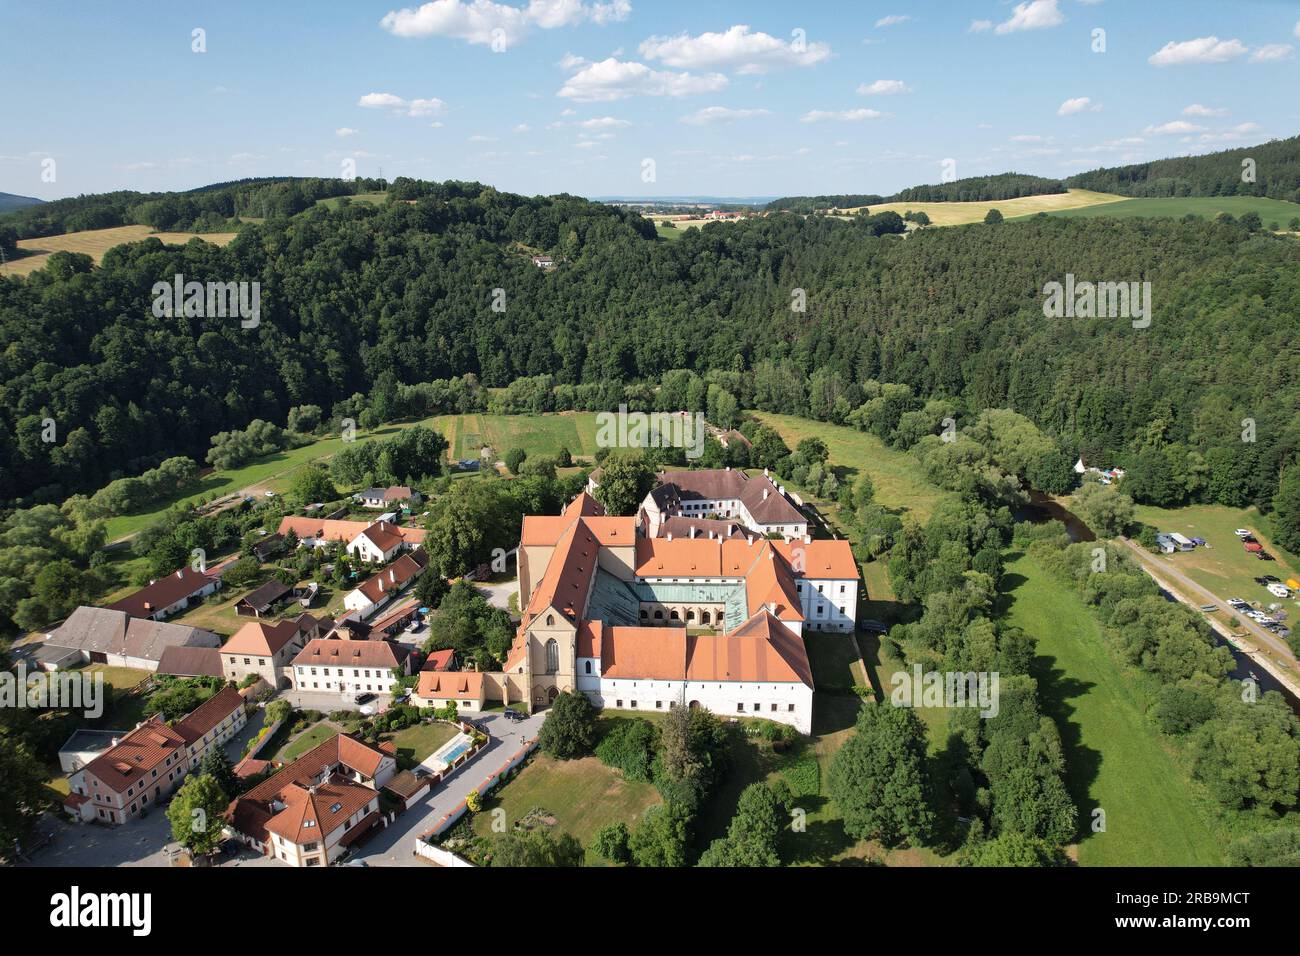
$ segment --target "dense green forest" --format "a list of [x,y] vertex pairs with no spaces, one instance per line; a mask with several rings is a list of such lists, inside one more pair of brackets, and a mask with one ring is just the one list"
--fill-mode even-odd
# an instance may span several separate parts
[[841,194],[831,195],[782,197],[768,203],[764,208],[770,212],[790,212],[800,214],[809,214],[833,208],[840,209],[853,208],[886,202],[885,197],[877,194]]
[[[336,416],[354,395],[393,395],[399,385],[473,376],[486,387],[544,373],[565,384],[654,381],[671,368],[738,372],[735,396],[743,405],[832,419],[856,408],[867,380],[907,384],[918,399],[953,396],[971,410],[1005,406],[1027,415],[1073,453],[1100,465],[1129,462],[1149,449],[1168,450],[1188,475],[1204,474],[1209,454],[1257,476],[1252,487],[1275,488],[1280,467],[1296,450],[1300,393],[1295,317],[1300,308],[1300,246],[1237,222],[1061,220],[1041,217],[1021,222],[877,236],[872,223],[788,216],[693,230],[673,244],[655,240],[652,226],[638,215],[566,196],[529,199],[470,184],[398,183],[415,201],[324,207],[244,225],[230,246],[165,247],[153,239],[114,249],[96,269],[86,257],[62,253],[29,278],[0,280],[0,499],[28,503],[87,492],[181,454],[203,462],[215,433],[242,429],[255,419],[284,424],[291,407],[313,404]],[[260,280],[263,314],[256,330],[219,318],[153,318],[151,286],[178,273],[191,280]],[[1085,279],[1152,282],[1153,316],[1149,329],[1118,319],[1044,319],[1042,287],[1069,274]],[[556,272],[538,271],[516,243],[561,255]],[[1239,437],[1246,417],[1254,420],[1254,443]]]
[[1006,173],[991,176],[971,177],[944,183],[915,186],[902,190],[892,197],[889,201],[918,202],[967,202],[1005,200],[1029,196],[1065,193],[1067,187],[1060,181],[1036,176],[1014,173]]
[[[1137,197],[1225,196],[1230,195],[1260,196],[1300,203],[1300,135],[1253,146],[1227,150],[1195,156],[1176,157],[1126,166],[1098,169],[1078,174],[1065,181],[1068,186]],[[1243,160],[1253,160],[1253,179],[1243,178]]]

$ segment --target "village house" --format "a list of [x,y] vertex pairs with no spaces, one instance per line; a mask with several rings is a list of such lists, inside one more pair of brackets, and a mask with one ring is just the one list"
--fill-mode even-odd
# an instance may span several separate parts
[[379,792],[397,772],[394,757],[343,734],[326,740],[232,802],[226,813],[230,832],[241,841],[265,855],[297,867],[329,866],[359,839],[383,822],[379,806]]
[[357,496],[363,507],[374,509],[389,509],[407,505],[414,506],[419,504],[422,498],[419,492],[408,486],[390,486],[386,488],[370,488],[360,492]]
[[[319,548],[338,542],[350,545],[378,522],[357,521],[296,516],[287,516],[282,519],[278,529],[278,533],[287,534],[292,531],[299,540],[300,546]],[[388,526],[387,530],[400,536],[404,547],[417,548],[423,541],[426,533],[424,529],[393,525],[384,521]]]
[[219,577],[185,567],[164,577],[151,582],[148,586],[110,605],[110,609],[122,611],[133,617],[160,621],[221,588],[221,581]]
[[259,675],[271,688],[283,688],[291,685],[290,666],[295,657],[307,643],[321,636],[322,620],[328,623],[328,619],[318,619],[309,614],[303,614],[296,618],[270,622],[256,621],[245,624],[221,646],[220,653],[224,677],[239,684],[250,674]]
[[382,569],[344,597],[344,606],[364,619],[369,617],[408,587],[423,570],[427,562],[427,557],[421,550],[408,554],[404,554],[390,565]]
[[422,670],[419,675],[419,681],[413,693],[412,703],[419,707],[443,708],[450,703],[455,703],[459,711],[478,711],[483,709],[485,702],[485,676],[482,672],[468,671],[451,672],[440,670]]
[[114,824],[124,823],[160,803],[179,786],[188,773],[199,766],[207,752],[229,741],[246,723],[244,696],[228,686],[171,726],[157,714],[137,726],[69,777],[69,795],[64,801],[65,810],[78,820]]
[[407,539],[402,535],[400,526],[382,519],[367,527],[348,543],[347,552],[356,558],[373,564],[380,564],[391,560],[408,545]]
[[333,638],[311,640],[292,660],[293,686],[299,691],[334,691],[345,697],[353,697],[362,693],[389,694],[396,679],[394,671],[410,675],[410,654],[408,648],[381,640],[352,640]]

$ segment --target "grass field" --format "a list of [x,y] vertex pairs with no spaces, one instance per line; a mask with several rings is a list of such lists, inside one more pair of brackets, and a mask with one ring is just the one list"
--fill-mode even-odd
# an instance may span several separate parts
[[456,725],[439,721],[431,723],[419,723],[387,736],[397,749],[397,759],[400,768],[409,769],[418,765],[460,732]]
[[332,209],[338,208],[345,198],[354,203],[364,203],[378,206],[386,204],[389,195],[384,192],[369,192],[343,197],[334,197],[318,200],[317,205],[327,206]]
[[492,415],[479,413],[436,417],[428,423],[448,439],[450,457],[454,459],[478,459],[482,445],[490,446],[496,460],[501,460],[508,449],[520,447],[532,455],[553,455],[562,447],[567,447],[573,456],[593,457],[596,451],[596,412],[571,412],[557,414],[512,416]]
[[280,749],[271,759],[278,761],[289,762],[296,759],[309,750],[340,733],[342,729],[330,721],[322,720],[300,734]]
[[1125,199],[1119,195],[1074,189],[1066,193],[1024,197],[1015,199],[979,202],[895,202],[872,205],[868,207],[872,214],[891,210],[901,215],[908,211],[925,212],[934,226],[963,225],[982,221],[990,209],[997,209],[1008,219],[1033,215],[1042,212],[1054,212],[1116,203]]
[[118,245],[141,240],[152,236],[167,244],[182,245],[195,237],[219,245],[225,245],[235,238],[236,233],[155,232],[148,226],[134,225],[106,229],[85,231],[34,239],[19,240],[18,247],[29,254],[0,266],[0,275],[27,275],[43,267],[54,252],[65,251],[89,254],[97,265],[108,250]]
[[491,835],[492,809],[500,807],[505,811],[507,825],[512,826],[534,809],[545,810],[554,820],[557,828],[574,836],[587,850],[587,865],[604,865],[605,861],[590,849],[597,833],[604,826],[620,822],[633,829],[646,810],[661,802],[658,793],[651,783],[624,781],[619,773],[607,767],[594,757],[560,761],[538,752],[516,777],[490,793],[484,801],[484,811],[474,816],[474,831],[481,836]]
[[[1161,741],[1159,733],[1145,715],[1145,705],[1110,653],[1095,619],[1073,591],[1055,581],[1030,558],[1018,555],[1007,567],[1003,583],[1009,621],[1037,639],[1037,655],[1034,666],[1043,712],[1055,719],[1062,736],[1067,766],[1067,784],[1079,812],[1083,838],[1077,851],[1081,866],[1198,866],[1222,864],[1222,840],[1204,808],[1204,797],[1189,783]],[[1095,808],[1105,810],[1106,832],[1090,832]]]
[[[1158,556],[1160,560],[1177,568],[1221,598],[1238,597],[1248,601],[1277,601],[1254,578],[1265,574],[1284,579],[1300,576],[1300,560],[1276,546],[1271,539],[1270,521],[1255,508],[1239,509],[1218,505],[1196,505],[1173,509],[1165,509],[1142,505],[1136,507],[1136,518],[1165,532],[1179,532],[1188,537],[1203,537],[1209,546],[1192,551]],[[1265,563],[1247,553],[1233,531],[1237,528],[1245,528],[1253,531],[1275,561]],[[1230,615],[1225,610],[1224,620]]]
[[1111,217],[1118,218],[1157,217],[1176,218],[1192,213],[1210,219],[1224,212],[1238,217],[1249,212],[1257,212],[1266,227],[1275,222],[1284,230],[1291,219],[1300,216],[1300,204],[1262,197],[1227,196],[1214,197],[1133,198],[1102,206],[1098,205],[1070,209],[1046,210],[1054,215],[1073,217]]
[[877,501],[890,508],[910,513],[924,524],[937,503],[951,495],[929,483],[915,458],[908,453],[891,449],[874,436],[848,427],[766,412],[749,412],[754,418],[776,430],[791,449],[803,438],[813,436],[824,440],[829,451],[829,460],[841,482],[855,480],[861,470],[865,470],[874,481]]

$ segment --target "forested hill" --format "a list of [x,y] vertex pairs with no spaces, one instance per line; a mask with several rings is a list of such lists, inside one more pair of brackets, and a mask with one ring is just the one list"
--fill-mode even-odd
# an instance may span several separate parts
[[785,211],[806,214],[834,209],[849,209],[891,202],[969,202],[1002,200],[1038,195],[1064,193],[1067,187],[1061,181],[1017,173],[1004,173],[990,176],[964,178],[950,182],[910,187],[888,197],[870,194],[853,194],[783,197],[767,204],[764,208],[769,211]]
[[[1300,203],[1300,135],[1257,145],[1194,156],[1176,157],[1122,167],[1104,168],[1078,174],[1067,180],[1067,186],[1137,197],[1208,196],[1244,195],[1266,197]],[[1243,180],[1244,160],[1253,160],[1254,181]]]
[[[521,376],[548,374],[563,383],[652,380],[668,369],[764,370],[741,400],[799,414],[814,402],[804,383],[812,371],[832,378],[836,405],[853,400],[865,379],[907,383],[919,394],[962,397],[971,408],[1012,407],[1039,422],[1070,448],[1101,456],[1182,441],[1190,448],[1238,443],[1241,418],[1256,418],[1259,444],[1250,450],[1274,476],[1281,456],[1296,447],[1300,388],[1294,316],[1300,312],[1300,244],[1231,222],[1069,220],[1050,218],[875,238],[867,222],[784,216],[692,230],[673,243],[659,241],[641,216],[572,197],[525,198],[486,188],[468,198],[462,185],[414,184],[430,197],[380,206],[359,203],[245,224],[233,243],[166,247],[153,239],[113,249],[95,269],[87,257],[61,253],[27,279],[0,279],[0,500],[90,490],[179,453],[203,462],[211,436],[258,418],[284,424],[289,408],[310,403],[329,411],[355,394],[390,394],[395,386],[471,374],[496,387]],[[1068,274],[1085,279],[1152,282],[1153,321],[1146,330],[1121,319],[1044,319],[1042,287]],[[178,274],[197,281],[259,280],[262,317],[256,330],[222,318],[154,318],[151,287]],[[527,249],[544,249],[560,259],[554,272],[534,268]],[[54,447],[41,441],[45,417],[59,427]],[[806,290],[807,312],[790,311],[795,288]]]
[[1014,173],[1005,173],[991,176],[965,178],[944,183],[915,186],[900,191],[889,201],[914,202],[965,202],[1005,200],[1038,195],[1066,193],[1066,186],[1060,181],[1036,176]]
[[40,204],[43,201],[35,198],[0,192],[0,213]]

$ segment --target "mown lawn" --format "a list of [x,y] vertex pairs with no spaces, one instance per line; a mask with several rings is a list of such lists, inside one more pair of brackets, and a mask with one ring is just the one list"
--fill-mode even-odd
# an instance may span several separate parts
[[458,728],[451,724],[439,721],[431,723],[420,723],[389,735],[385,739],[390,740],[396,747],[399,766],[406,769],[416,766],[432,754],[440,747],[459,733]]
[[330,721],[322,720],[301,733],[277,752],[272,759],[279,761],[289,762],[296,759],[312,748],[340,733],[342,729]]
[[817,437],[824,441],[829,451],[829,461],[841,481],[853,481],[864,470],[870,475],[875,485],[876,499],[887,507],[911,514],[922,523],[927,520],[937,503],[950,495],[929,482],[915,458],[908,453],[889,448],[873,435],[848,427],[766,412],[749,412],[755,419],[775,429],[792,450],[804,437]]
[[573,455],[591,457],[596,453],[596,412],[571,412],[566,413],[535,415],[495,415],[476,413],[435,417],[429,424],[449,440],[449,457],[456,459],[479,459],[482,446],[490,446],[495,460],[502,460],[509,449],[518,447],[533,455],[553,455],[566,446]]
[[1250,212],[1257,212],[1266,227],[1275,222],[1284,231],[1290,219],[1300,215],[1300,204],[1264,197],[1242,196],[1221,196],[1217,197],[1186,197],[1130,198],[1117,202],[1068,209],[1048,210],[1049,214],[1058,216],[1095,218],[1100,217],[1117,218],[1158,217],[1177,218],[1191,213],[1210,220],[1223,212],[1238,217]]
[[[1093,866],[1192,866],[1223,865],[1221,850],[1224,840],[1205,811],[1204,796],[1188,781],[1145,713],[1145,706],[1133,684],[1113,658],[1094,617],[1071,590],[1055,581],[1029,557],[1017,556],[1007,566],[1003,585],[1009,621],[1038,640],[1034,671],[1043,711],[1055,720],[1061,732],[1067,764],[1067,784],[1080,813],[1082,839],[1078,848],[1078,863]],[[1093,810],[1105,810],[1105,832],[1092,832]]]
[[586,865],[604,865],[606,861],[590,849],[597,833],[604,826],[621,822],[633,830],[647,809],[661,802],[657,791],[651,783],[624,781],[619,773],[607,767],[593,756],[574,760],[558,760],[538,752],[515,778],[491,791],[484,801],[484,811],[474,816],[474,830],[480,836],[491,836],[492,809],[504,809],[507,826],[512,826],[534,810],[544,810],[555,822],[555,827],[576,837],[587,850]]

